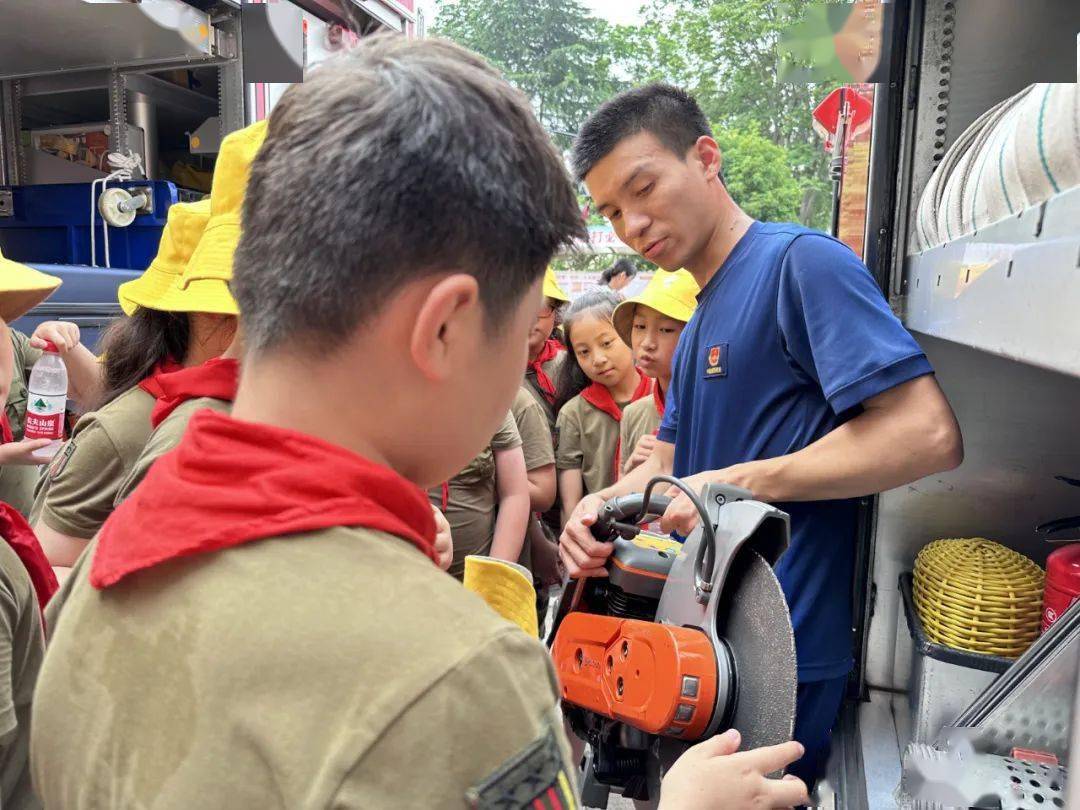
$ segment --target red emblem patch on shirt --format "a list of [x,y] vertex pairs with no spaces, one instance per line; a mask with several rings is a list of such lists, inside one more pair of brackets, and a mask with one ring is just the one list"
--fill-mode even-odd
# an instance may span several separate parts
[[707,348],[706,353],[706,359],[704,377],[708,379],[723,377],[727,376],[728,354],[728,343],[722,343]]

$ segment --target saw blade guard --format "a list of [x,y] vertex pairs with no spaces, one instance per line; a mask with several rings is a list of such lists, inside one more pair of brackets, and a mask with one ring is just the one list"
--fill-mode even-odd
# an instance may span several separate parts
[[[713,484],[702,491],[702,499],[711,519],[712,533],[699,526],[687,539],[673,563],[657,608],[656,622],[697,629],[709,637],[716,651],[720,669],[719,692],[715,712],[705,734],[710,735],[735,727],[742,733],[745,747],[776,744],[792,739],[797,681],[793,628],[786,601],[772,568],[787,549],[790,535],[789,515],[769,505],[745,498],[739,490]],[[732,669],[725,673],[725,659]]]

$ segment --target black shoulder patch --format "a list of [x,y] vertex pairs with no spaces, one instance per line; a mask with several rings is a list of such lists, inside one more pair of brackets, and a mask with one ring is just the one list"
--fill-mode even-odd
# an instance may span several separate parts
[[553,730],[546,733],[503,764],[483,781],[466,792],[468,806],[477,810],[577,810],[578,805],[573,793],[572,780],[565,767],[560,749]]

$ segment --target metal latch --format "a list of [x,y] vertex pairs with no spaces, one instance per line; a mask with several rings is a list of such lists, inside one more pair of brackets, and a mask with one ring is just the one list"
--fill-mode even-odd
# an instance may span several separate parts
[[149,186],[132,186],[127,189],[133,198],[137,198],[141,195],[144,199],[143,203],[135,209],[137,214],[154,214],[153,187]]
[[15,214],[12,189],[0,189],[0,217],[13,217]]

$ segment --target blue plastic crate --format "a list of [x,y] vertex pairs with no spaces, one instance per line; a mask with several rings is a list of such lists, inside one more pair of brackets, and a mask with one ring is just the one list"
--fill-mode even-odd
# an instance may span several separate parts
[[[90,250],[90,183],[11,186],[15,216],[0,218],[0,249],[7,258],[31,264],[76,265],[92,265]],[[138,215],[128,228],[109,228],[111,267],[144,270],[156,254],[169,207],[177,201],[177,187],[169,181],[133,181],[122,183],[110,183],[110,187],[153,186],[153,214]],[[95,215],[96,264],[104,266],[104,245],[102,219]]]

